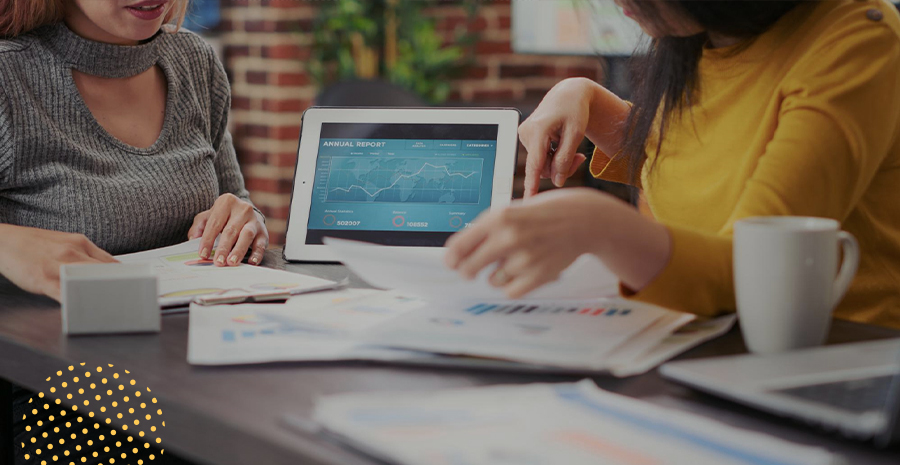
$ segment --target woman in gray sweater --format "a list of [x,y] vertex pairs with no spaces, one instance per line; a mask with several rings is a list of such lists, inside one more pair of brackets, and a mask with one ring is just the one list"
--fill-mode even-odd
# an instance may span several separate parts
[[[71,262],[113,262],[112,255],[171,245],[195,237],[203,237],[198,252],[221,266],[236,266],[250,250],[250,263],[259,265],[269,238],[262,216],[249,201],[226,124],[231,94],[226,75],[212,49],[200,37],[164,23],[182,21],[187,0],[8,0],[0,3],[0,52],[0,242],[0,274],[26,290],[59,298],[59,266]],[[213,256],[209,256],[216,237],[222,234]]]
[[[165,246],[201,236],[198,253],[222,266],[237,265],[249,250],[251,264],[259,264],[269,240],[263,217],[250,203],[226,125],[231,95],[224,69],[209,46],[196,35],[163,24],[182,21],[188,0],[0,0],[0,245],[0,274],[24,289],[59,299],[59,266],[76,262],[114,262],[112,255]],[[40,463],[56,453],[50,440],[20,424],[31,394],[17,389],[14,402],[16,444],[28,442],[29,449],[17,451],[16,463]],[[65,447],[65,463],[71,462],[70,451],[85,459],[79,463],[113,463],[120,453],[98,442],[72,440]],[[42,415],[40,430],[65,429],[70,419]],[[161,454],[156,448],[141,449],[138,455]],[[156,463],[173,461],[172,455],[156,456]],[[214,253],[210,256],[216,237],[221,235]],[[95,428],[110,428],[97,422]],[[44,456],[34,454],[43,448]]]

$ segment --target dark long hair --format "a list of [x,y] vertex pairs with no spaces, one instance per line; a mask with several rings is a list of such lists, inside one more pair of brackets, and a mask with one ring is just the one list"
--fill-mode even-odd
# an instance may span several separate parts
[[[646,145],[658,117],[659,129],[654,162],[658,161],[667,125],[695,103],[699,95],[698,68],[703,49],[709,38],[709,32],[750,40],[763,33],[787,13],[804,1],[787,0],[661,0],[678,9],[699,24],[706,32],[687,37],[665,37],[653,40],[646,55],[637,59],[633,74],[635,81],[632,99],[633,107],[625,125],[622,155],[627,158],[631,180],[637,183],[648,149]],[[636,0],[636,6],[645,18],[659,18],[659,10],[656,1]]]

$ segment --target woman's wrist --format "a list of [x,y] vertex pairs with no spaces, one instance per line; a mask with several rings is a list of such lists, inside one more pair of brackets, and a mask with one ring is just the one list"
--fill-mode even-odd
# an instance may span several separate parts
[[671,238],[667,226],[642,215],[631,206],[609,196],[605,196],[594,205],[588,218],[587,229],[596,232],[587,244],[587,250],[601,259],[618,276],[623,284],[634,290],[640,290],[652,281],[668,264],[671,254]]
[[35,233],[34,228],[12,224],[0,223],[0,237],[3,237],[7,243],[11,243],[14,240],[23,237],[29,237],[26,235]]
[[590,116],[585,136],[598,148],[605,153],[611,156],[618,152],[622,144],[624,127],[632,107],[625,101],[598,83],[585,79],[589,97]]
[[597,200],[588,211],[584,212],[586,220],[585,233],[589,236],[581,239],[586,246],[586,251],[600,258],[608,255],[608,251],[615,246],[618,225],[616,224],[617,218],[620,214],[618,210],[617,200],[606,194],[598,192]]

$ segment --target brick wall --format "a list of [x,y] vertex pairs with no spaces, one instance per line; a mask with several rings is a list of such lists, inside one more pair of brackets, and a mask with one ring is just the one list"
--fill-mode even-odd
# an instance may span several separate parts
[[[225,0],[223,7],[222,40],[226,68],[229,73],[233,90],[232,125],[235,145],[252,200],[267,215],[272,244],[282,244],[289,205],[302,111],[313,103],[318,90],[307,73],[306,62],[311,54],[311,25],[317,13],[317,0]],[[513,53],[511,45],[511,8],[508,0],[496,0],[483,3],[471,28],[480,32],[480,40],[475,47],[475,62],[463,77],[453,83],[452,101],[485,106],[517,106],[527,113],[554,84],[567,77],[582,76],[598,80],[602,79],[602,66],[596,58],[523,55]],[[438,28],[450,41],[455,29],[466,22],[465,10],[445,0],[435,0],[426,13],[438,20]]]

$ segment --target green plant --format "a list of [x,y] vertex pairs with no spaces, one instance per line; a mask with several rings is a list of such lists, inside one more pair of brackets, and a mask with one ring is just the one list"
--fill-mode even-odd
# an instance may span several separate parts
[[[314,23],[314,49],[310,69],[313,78],[321,86],[348,79],[383,79],[412,90],[432,103],[440,103],[446,100],[450,92],[449,80],[459,75],[471,61],[470,49],[477,39],[477,34],[469,32],[466,26],[459,28],[451,45],[445,45],[432,19],[423,18],[422,11],[423,5],[439,3],[417,0],[333,0],[323,4]],[[459,0],[455,3],[465,8],[470,23],[477,12],[477,2],[473,0]]]

